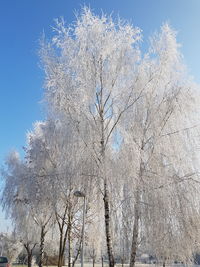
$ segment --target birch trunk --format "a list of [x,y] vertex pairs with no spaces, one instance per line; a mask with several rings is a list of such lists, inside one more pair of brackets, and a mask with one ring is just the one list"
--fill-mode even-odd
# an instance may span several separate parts
[[45,226],[42,226],[41,229],[40,244],[40,254],[39,267],[43,267],[44,261],[44,246],[45,232]]
[[113,267],[115,265],[113,253],[112,244],[110,229],[110,213],[109,202],[109,198],[107,186],[106,180],[104,183],[104,200],[105,218],[105,225],[106,237],[107,247],[109,263],[109,267]]
[[68,222],[68,267],[71,267],[71,236],[72,228],[72,224],[71,220],[72,222],[71,209],[71,203],[69,207]]
[[133,227],[132,242],[131,249],[130,262],[129,266],[132,267],[134,267],[135,266],[136,256],[138,245],[138,241],[139,219],[139,202],[140,198],[139,196],[139,192],[137,192],[136,199],[135,208],[134,206],[135,214],[134,223]]
[[[104,110],[101,103],[100,108],[100,114],[99,112],[101,123],[101,139],[100,143],[101,147],[102,167],[102,171],[104,182],[104,195],[103,199],[104,203],[105,225],[106,239],[107,247],[108,259],[109,263],[109,267],[114,267],[115,264],[114,259],[113,251],[111,234],[110,217],[109,198],[109,193],[108,189],[106,172],[105,159],[105,136],[104,117]],[[103,89],[101,89],[101,101],[102,99],[102,95]]]

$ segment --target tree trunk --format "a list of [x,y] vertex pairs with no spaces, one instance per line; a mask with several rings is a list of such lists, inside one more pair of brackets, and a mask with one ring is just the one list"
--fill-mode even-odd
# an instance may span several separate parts
[[138,244],[138,237],[139,221],[139,192],[137,192],[135,207],[135,215],[133,228],[132,241],[131,251],[130,260],[130,265],[128,266],[133,267],[135,266],[135,264],[136,256]]
[[112,245],[110,229],[110,214],[109,203],[109,199],[107,185],[106,180],[104,183],[104,200],[105,218],[105,229],[106,233],[107,249],[108,253],[109,267],[114,267],[115,264],[114,259]]
[[125,256],[124,251],[124,243],[123,241],[123,245],[122,254],[121,261],[122,267],[124,267]]
[[28,267],[32,267],[32,261],[33,255],[33,251],[36,245],[36,244],[37,243],[33,244],[32,248],[30,248],[30,243],[25,243],[27,244],[23,244],[27,252],[27,257]]
[[59,247],[58,263],[58,267],[61,267],[62,265],[62,251],[61,253],[62,249],[62,243],[63,237],[63,233],[61,230],[60,234]]
[[104,260],[102,255],[101,258],[102,267],[104,267]]
[[48,267],[48,257],[47,253],[45,257],[46,261],[46,267]]
[[68,202],[65,207],[64,213],[63,216],[60,216],[60,215],[56,213],[56,218],[59,228],[60,234],[59,247],[58,264],[57,266],[60,267],[62,267],[64,262],[64,254],[66,243],[68,232],[68,223],[66,228],[66,217],[68,209]]
[[124,255],[121,259],[121,263],[122,267],[124,267]]
[[73,260],[72,265],[72,267],[74,267],[79,255],[81,251],[82,241],[82,237],[81,237],[79,245],[76,256],[75,257]]
[[64,231],[60,232],[60,237],[59,252],[58,263],[58,267],[62,267],[64,263],[64,252],[66,244],[68,230],[68,226],[67,229]]
[[28,253],[27,264],[28,262],[28,267],[31,267],[32,265],[32,253]]
[[42,226],[41,229],[40,244],[40,253],[39,257],[40,255],[39,262],[39,267],[43,267],[44,261],[44,247],[45,231],[45,226]]
[[105,139],[105,135],[104,116],[104,112],[102,104],[103,96],[102,94],[103,92],[102,75],[101,78],[101,103],[99,113],[100,118],[101,122],[101,139],[100,141],[102,162],[101,169],[102,167],[102,172],[104,180],[104,197],[103,199],[104,203],[105,223],[106,240],[107,244],[107,251],[108,255],[109,267],[114,267],[115,264],[114,259],[112,243],[110,225],[110,216],[109,199],[109,195],[107,182],[107,178],[105,162],[105,145],[106,147]]
[[93,246],[92,253],[92,261],[93,267],[95,267],[95,258],[96,260],[95,248]]
[[166,258],[164,257],[163,263],[163,267],[167,266],[166,265]]
[[72,229],[71,220],[71,214],[70,214],[71,212],[69,208],[68,223],[68,267],[71,267],[71,233]]

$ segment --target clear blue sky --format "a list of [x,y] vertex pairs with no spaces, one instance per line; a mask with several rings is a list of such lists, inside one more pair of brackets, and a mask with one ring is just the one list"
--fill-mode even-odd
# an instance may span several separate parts
[[[97,14],[102,10],[106,13],[112,13],[133,22],[134,25],[139,27],[143,30],[144,38],[144,42],[149,35],[159,28],[163,22],[168,21],[178,32],[178,40],[182,45],[181,49],[190,72],[194,76],[196,81],[200,82],[200,0],[93,0],[0,0],[0,92],[1,96],[0,101],[0,123],[1,127],[0,136],[0,164],[3,164],[3,159],[10,150],[16,149],[22,153],[22,147],[25,143],[25,136],[27,131],[30,130],[34,121],[44,118],[42,105],[39,103],[42,97],[42,92],[43,74],[38,65],[39,60],[37,55],[38,45],[38,41],[43,31],[45,32],[47,36],[51,34],[51,25],[53,25],[53,19],[62,16],[70,23],[74,20],[74,11],[80,9],[84,4],[89,5]],[[6,230],[6,224],[2,217],[4,214],[0,213],[0,230]]]

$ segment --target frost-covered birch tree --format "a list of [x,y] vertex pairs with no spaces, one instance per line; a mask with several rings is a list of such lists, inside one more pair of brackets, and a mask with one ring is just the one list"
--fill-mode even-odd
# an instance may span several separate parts
[[[67,128],[58,121],[53,121],[52,119],[48,121],[36,124],[35,131],[29,135],[31,146],[29,150],[26,151],[30,154],[31,165],[35,164],[35,172],[38,179],[34,181],[34,187],[38,185],[43,194],[46,198],[44,202],[45,206],[44,207],[49,211],[49,215],[41,226],[41,234],[43,230],[43,242],[46,231],[46,227],[53,218],[55,228],[55,222],[56,222],[59,234],[59,245],[58,256],[59,254],[58,266],[62,266],[64,261],[64,255],[66,247],[66,242],[68,242],[68,251],[69,265],[71,260],[71,243],[72,227],[75,214],[79,208],[77,200],[73,195],[73,193],[77,188],[81,188],[83,185],[80,175],[81,169],[81,165],[83,158],[81,158],[81,148],[78,141],[70,128],[69,124]],[[36,222],[40,225],[39,221],[36,217]],[[41,214],[46,214],[45,211]],[[41,249],[41,255],[43,254]]]
[[95,16],[89,9],[84,8],[74,25],[67,27],[63,20],[57,22],[55,29],[55,35],[51,41],[42,45],[41,54],[46,75],[45,89],[46,87],[45,96],[46,100],[53,110],[68,118],[70,117],[82,140],[87,150],[91,153],[95,162],[98,173],[97,183],[103,198],[105,214],[105,227],[109,264],[110,266],[114,266],[114,258],[111,232],[110,217],[110,212],[109,185],[111,177],[107,176],[107,152],[112,144],[112,137],[116,130],[119,121],[127,109],[135,103],[142,93],[143,88],[139,92],[135,92],[134,87],[137,69],[137,64],[140,58],[140,54],[138,48],[138,42],[140,39],[140,30],[130,25],[119,20],[115,23],[112,18],[104,15],[100,16]]
[[[150,52],[144,56],[144,59],[140,66],[140,72],[138,76],[138,87],[146,85],[146,89],[143,93],[143,97],[138,100],[133,107],[128,110],[126,119],[121,123],[126,123],[124,144],[127,149],[125,153],[127,158],[125,164],[130,171],[128,183],[130,186],[129,193],[134,201],[134,217],[131,254],[130,259],[130,267],[134,266],[141,229],[139,228],[143,223],[143,219],[148,225],[148,220],[144,220],[147,214],[143,213],[144,219],[142,217],[142,209],[147,206],[150,212],[152,204],[145,198],[145,194],[149,191],[172,183],[173,188],[177,186],[177,182],[172,180],[177,174],[184,178],[196,174],[193,170],[194,165],[191,161],[192,153],[185,154],[186,147],[189,145],[186,140],[181,135],[187,124],[188,130],[195,125],[190,120],[193,114],[190,108],[196,105],[192,95],[191,85],[187,78],[176,41],[175,32],[166,24],[161,27],[161,33],[154,36],[151,40]],[[186,166],[176,160],[180,158],[181,154],[187,162]],[[163,209],[170,210],[172,206],[166,201]],[[173,202],[173,196],[171,195],[168,200]],[[167,168],[167,161],[173,168]],[[158,202],[163,203],[162,196],[159,201]],[[155,210],[160,211],[159,205]],[[154,227],[159,227],[155,222]],[[158,238],[162,239],[157,235]]]

